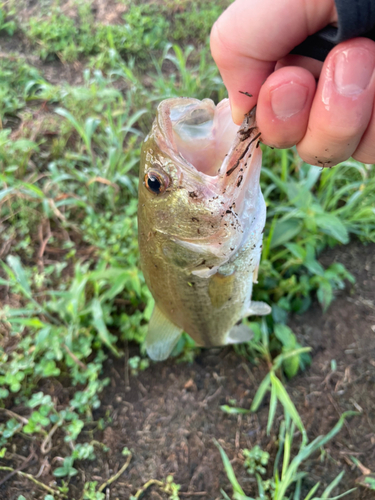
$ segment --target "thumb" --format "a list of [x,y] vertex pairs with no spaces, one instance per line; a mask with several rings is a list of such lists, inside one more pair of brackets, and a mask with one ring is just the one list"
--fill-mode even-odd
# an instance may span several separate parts
[[[213,26],[211,34],[211,51],[228,91],[232,112],[233,119],[238,125],[242,122],[244,114],[248,112],[256,103],[261,85],[273,71],[277,61],[288,54],[296,46],[309,36],[337,20],[337,15],[334,0],[235,0],[219,18]],[[251,97],[240,92],[247,92]]]

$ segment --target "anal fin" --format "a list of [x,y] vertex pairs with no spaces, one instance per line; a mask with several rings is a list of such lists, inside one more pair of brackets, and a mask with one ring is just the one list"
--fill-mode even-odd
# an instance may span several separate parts
[[239,325],[234,325],[229,332],[226,339],[226,344],[234,344],[248,342],[253,338],[254,334],[252,330],[247,326],[243,324],[237,324]]
[[146,350],[149,357],[155,361],[162,361],[168,358],[173,349],[177,343],[181,335],[183,330],[175,325],[161,312],[159,308],[155,305],[148,327],[148,332],[146,338]]
[[243,317],[252,316],[261,316],[270,314],[272,310],[270,306],[267,304],[263,302],[257,301],[251,301],[249,308],[244,313]]

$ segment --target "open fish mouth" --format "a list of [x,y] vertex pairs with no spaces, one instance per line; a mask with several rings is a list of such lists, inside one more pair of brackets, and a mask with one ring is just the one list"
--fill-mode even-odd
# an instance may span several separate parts
[[[223,219],[221,236],[226,233],[229,244],[221,246],[226,256],[236,251],[252,229],[252,221],[257,213],[259,206],[264,203],[259,184],[261,164],[261,152],[259,146],[260,133],[255,124],[255,109],[248,114],[239,128],[232,120],[229,100],[225,99],[216,106],[211,99],[198,100],[191,98],[172,98],[162,102],[158,109],[158,141],[162,150],[168,149],[168,155],[180,169],[187,183],[193,180],[198,183],[200,193],[213,209],[213,201],[219,200],[216,205]],[[259,203],[260,197],[263,203]]]
[[255,108],[246,116],[241,126],[236,125],[232,120],[229,100],[225,99],[216,106],[211,99],[198,100],[191,98],[173,98],[163,101],[158,107],[158,124],[168,148],[181,167],[200,173],[201,183],[209,185],[220,185],[218,194],[230,196],[233,190],[237,191],[242,190],[247,183],[258,184],[260,169],[260,162],[255,160],[262,154],[255,154],[258,144],[260,133],[255,124]]
[[[240,127],[233,123],[228,99],[224,99],[217,106],[209,99],[200,100],[189,98],[172,98],[161,102],[158,108],[155,139],[161,151],[172,160],[179,172],[179,179],[183,179],[183,183],[179,185],[193,195],[190,204],[195,206],[198,202],[206,206],[206,223],[209,217],[214,223],[215,231],[206,239],[198,235],[193,236],[171,235],[173,241],[190,250],[214,256],[223,264],[233,257],[248,239],[250,233],[255,231],[254,224],[264,224],[265,214],[265,207],[259,184],[261,164],[261,151],[258,147],[260,134],[255,123],[255,110],[249,113]],[[212,275],[218,267],[214,267],[206,276]]]
[[222,101],[216,108],[212,101],[208,99],[201,101],[179,99],[177,104],[170,107],[169,118],[172,130],[171,138],[180,155],[184,159],[198,171],[209,176],[217,176],[224,160],[225,156],[229,151],[234,140],[239,127],[233,123],[228,102]]

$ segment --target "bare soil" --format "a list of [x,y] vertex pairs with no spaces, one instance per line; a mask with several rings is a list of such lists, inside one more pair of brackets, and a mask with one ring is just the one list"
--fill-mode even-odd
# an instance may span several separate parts
[[[251,496],[257,496],[255,480],[244,471],[241,450],[258,444],[274,457],[277,448],[276,435],[267,436],[265,431],[268,412],[267,400],[258,413],[240,416],[225,414],[219,407],[236,398],[238,406],[249,408],[256,391],[267,371],[265,364],[251,365],[228,348],[202,350],[191,364],[177,364],[172,360],[154,364],[146,371],[128,379],[124,362],[109,358],[104,376],[110,377],[111,383],[102,396],[102,404],[94,416],[95,422],[103,417],[111,423],[102,431],[95,426],[85,434],[85,440],[95,439],[108,446],[109,452],[97,451],[97,461],[76,463],[80,473],[72,478],[69,498],[80,499],[84,481],[97,481],[100,485],[118,472],[126,460],[121,451],[127,446],[133,453],[129,467],[109,488],[108,499],[126,500],[151,479],[162,479],[172,473],[175,482],[181,485],[181,498],[219,500],[221,487],[231,494],[231,488],[213,440],[217,439],[224,448],[246,493]],[[375,492],[355,483],[367,469],[375,472],[375,245],[354,244],[325,253],[321,260],[325,265],[337,261],[344,263],[356,278],[356,284],[341,292],[325,315],[316,303],[306,314],[294,317],[290,325],[298,335],[300,343],[313,347],[313,361],[311,367],[287,383],[287,389],[301,415],[310,439],[329,431],[346,409],[358,411],[358,416],[349,419],[340,433],[326,445],[324,456],[318,454],[302,466],[308,474],[306,490],[319,480],[325,486],[344,469],[346,473],[340,486],[332,495],[358,485],[357,490],[348,496],[351,500],[369,500],[375,497]],[[39,476],[40,481],[51,485],[53,480],[49,464],[58,461],[66,446],[62,440],[44,457],[36,448],[33,459],[24,471]],[[26,498],[44,498],[40,490],[27,480],[13,477],[0,487],[0,497],[5,500],[17,499],[19,494],[27,492]],[[166,500],[167,496],[155,485],[145,490],[142,499]],[[27,457],[31,450],[29,443],[23,440],[16,452]],[[365,467],[360,470],[354,466],[351,457],[355,457]],[[14,464],[9,464],[17,468],[21,463],[15,454]],[[130,355],[135,355],[138,349],[130,347]],[[337,368],[331,371],[333,359]],[[63,392],[68,389],[54,388]]]

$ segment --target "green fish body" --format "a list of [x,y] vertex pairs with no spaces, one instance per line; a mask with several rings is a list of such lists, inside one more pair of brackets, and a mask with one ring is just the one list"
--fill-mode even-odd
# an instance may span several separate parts
[[269,313],[271,308],[267,304],[251,301],[253,282],[256,282],[266,215],[266,207],[260,188],[261,151],[258,147],[259,132],[255,124],[255,110],[246,116],[241,128],[232,123],[228,99],[215,106],[209,98],[202,101],[189,98],[172,98],[160,103],[152,129],[145,140],[142,149],[140,170],[138,219],[141,266],[148,286],[155,300],[155,306],[149,325],[145,346],[151,359],[158,360],[167,359],[184,330],[201,346],[217,346],[247,341],[251,338],[251,329],[238,323],[244,317]]

